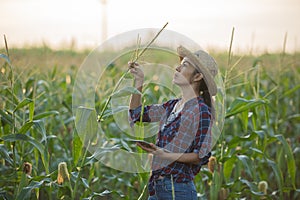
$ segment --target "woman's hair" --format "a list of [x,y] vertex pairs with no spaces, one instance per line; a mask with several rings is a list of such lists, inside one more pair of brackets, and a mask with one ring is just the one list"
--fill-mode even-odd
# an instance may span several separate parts
[[[210,94],[207,86],[204,80],[204,79],[203,77],[200,81],[199,86],[199,94],[203,97],[204,101],[205,104],[209,107],[210,107],[213,118],[214,118],[215,114],[215,112],[213,102],[212,96]],[[194,75],[198,73],[202,73],[200,72],[199,71],[195,69],[194,73],[192,74]]]
[[200,94],[203,98],[205,103],[206,104],[210,107],[212,107],[211,97],[206,84],[203,78],[200,80],[199,89]]

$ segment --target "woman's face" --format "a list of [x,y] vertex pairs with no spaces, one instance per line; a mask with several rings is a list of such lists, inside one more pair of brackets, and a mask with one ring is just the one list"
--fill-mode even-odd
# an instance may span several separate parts
[[188,60],[187,58],[183,58],[183,59],[178,67],[176,67],[176,70],[173,79],[173,83],[179,86],[190,85],[192,84],[192,78],[195,74],[195,69],[192,65]]

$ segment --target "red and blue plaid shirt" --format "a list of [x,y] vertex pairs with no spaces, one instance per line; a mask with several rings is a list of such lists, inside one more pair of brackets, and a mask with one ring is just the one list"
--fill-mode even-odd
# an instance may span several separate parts
[[[193,180],[200,170],[202,165],[207,164],[208,160],[211,155],[211,139],[212,115],[209,107],[204,102],[202,97],[197,97],[186,102],[182,110],[174,116],[173,109],[176,104],[180,99],[176,99],[170,100],[162,104],[157,104],[146,106],[144,106],[142,120],[144,122],[160,122],[158,134],[156,141],[156,145],[169,151],[176,153],[189,153],[193,152],[198,154],[201,161],[197,164],[190,164],[178,162],[177,161],[173,162],[165,160],[161,160],[158,156],[153,156],[152,169],[152,174],[149,181],[149,192],[150,196],[155,195],[154,182],[159,176],[164,176],[173,177],[174,182],[187,182]],[[129,111],[129,119],[132,127],[135,122],[140,121],[142,111],[141,106]]]

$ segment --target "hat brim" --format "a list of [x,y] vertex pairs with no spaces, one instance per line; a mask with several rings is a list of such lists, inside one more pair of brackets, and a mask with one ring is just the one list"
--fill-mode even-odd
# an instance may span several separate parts
[[181,60],[185,57],[189,58],[197,68],[203,75],[205,83],[207,84],[208,89],[211,96],[215,96],[217,93],[217,86],[215,82],[213,77],[209,71],[194,54],[184,47],[183,46],[180,46],[177,48],[177,52],[179,56],[180,60]]

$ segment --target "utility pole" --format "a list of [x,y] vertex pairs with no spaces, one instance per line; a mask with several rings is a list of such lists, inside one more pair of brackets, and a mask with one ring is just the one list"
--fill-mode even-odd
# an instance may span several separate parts
[[102,5],[102,39],[101,37],[102,41],[102,42],[106,40],[107,38],[107,10],[106,6],[107,4],[107,0],[100,0]]

